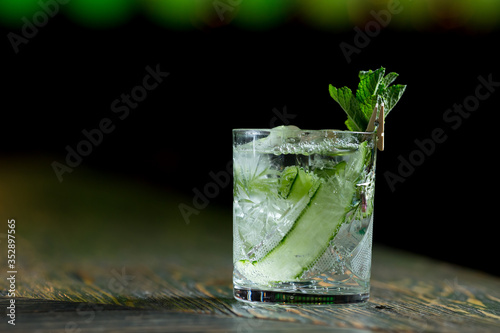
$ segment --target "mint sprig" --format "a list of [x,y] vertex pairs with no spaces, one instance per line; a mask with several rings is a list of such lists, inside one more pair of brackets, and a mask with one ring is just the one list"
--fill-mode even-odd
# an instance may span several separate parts
[[391,85],[398,76],[397,73],[392,72],[385,75],[385,68],[381,67],[379,70],[360,71],[359,75],[360,81],[355,96],[348,87],[337,88],[330,84],[329,89],[331,97],[343,108],[348,117],[346,124],[347,128],[351,131],[365,131],[377,102],[384,102],[384,114],[386,117],[400,99],[406,89],[406,85]]

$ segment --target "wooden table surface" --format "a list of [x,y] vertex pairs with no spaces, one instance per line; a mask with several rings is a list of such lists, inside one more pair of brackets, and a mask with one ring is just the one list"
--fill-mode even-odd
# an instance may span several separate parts
[[190,204],[193,200],[148,185],[90,172],[82,166],[59,183],[50,166],[50,159],[20,159],[1,163],[0,174],[0,305],[3,314],[9,304],[7,272],[7,219],[16,219],[16,326],[8,324],[9,317],[2,315],[0,321],[0,332],[256,332],[260,331],[321,332],[325,331],[352,332],[500,332],[500,279],[480,272],[381,246],[375,242],[373,257],[370,301],[365,305],[345,306],[254,306],[235,301],[232,296],[232,249],[231,210],[211,205],[191,217],[188,225],[177,208],[180,203]]

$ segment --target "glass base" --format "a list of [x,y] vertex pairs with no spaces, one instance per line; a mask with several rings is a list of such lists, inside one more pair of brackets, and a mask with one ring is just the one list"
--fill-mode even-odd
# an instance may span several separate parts
[[244,289],[238,289],[234,288],[234,296],[237,300],[251,303],[268,304],[284,304],[289,305],[306,304],[317,305],[340,304],[349,304],[364,303],[368,301],[369,297],[369,293],[357,294],[344,294],[326,295],[318,294],[296,293],[271,291]]

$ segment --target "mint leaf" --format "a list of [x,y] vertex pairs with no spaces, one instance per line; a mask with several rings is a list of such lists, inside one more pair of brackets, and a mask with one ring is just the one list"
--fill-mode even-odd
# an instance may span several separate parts
[[392,110],[399,100],[406,89],[406,85],[391,85],[399,75],[396,73],[392,72],[385,75],[385,68],[382,67],[374,71],[360,71],[359,76],[360,80],[355,96],[349,88],[345,87],[337,89],[333,85],[329,84],[329,91],[331,96],[342,108],[346,113],[348,117],[346,124],[347,128],[352,131],[365,131],[376,104],[384,102],[384,111],[385,117]]
[[388,74],[386,75],[388,76],[384,77],[384,82],[383,82],[386,87],[388,87],[399,75],[399,74],[392,72]]
[[360,101],[363,101],[372,97],[376,95],[379,89],[384,89],[380,86],[384,77],[385,70],[382,66],[381,68],[375,71],[360,71],[359,75],[360,81],[356,94],[356,98]]
[[363,124],[365,121],[361,110],[359,104],[356,99],[353,98],[352,92],[349,88],[345,87],[338,89],[330,85],[329,88],[330,94],[335,101],[337,101],[347,114],[348,118],[349,125],[347,125],[350,130],[355,131],[362,131],[358,124]]
[[406,88],[406,85],[394,85],[387,88],[382,96],[382,98],[384,102],[384,115],[387,116],[389,112],[393,109],[402,96]]

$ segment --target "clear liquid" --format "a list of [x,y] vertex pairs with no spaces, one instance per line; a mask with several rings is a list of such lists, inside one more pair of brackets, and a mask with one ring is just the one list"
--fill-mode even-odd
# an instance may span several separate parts
[[[333,176],[339,178],[334,172],[339,163],[348,162],[356,151],[353,147],[343,148],[314,149],[321,146],[309,145],[309,151],[292,143],[284,149],[262,150],[234,148],[234,178],[233,233],[233,260],[235,267],[233,277],[236,299],[253,302],[290,303],[311,303],[315,304],[363,302],[368,299],[371,258],[371,244],[373,217],[374,178],[375,172],[373,163],[364,169],[356,183],[356,191],[346,206],[345,220],[335,232],[331,229],[333,239],[325,245],[326,249],[317,258],[309,258],[311,264],[306,267],[300,276],[290,280],[277,282],[260,275],[258,280],[255,275],[237,270],[237,263],[242,260],[258,262],[280,243],[297,221],[305,207],[298,204],[294,204],[280,196],[280,179],[286,167],[297,166],[313,177],[317,177],[322,184],[331,184]],[[315,240],[303,239],[308,243]],[[372,149],[373,159],[374,163],[374,149]]]

